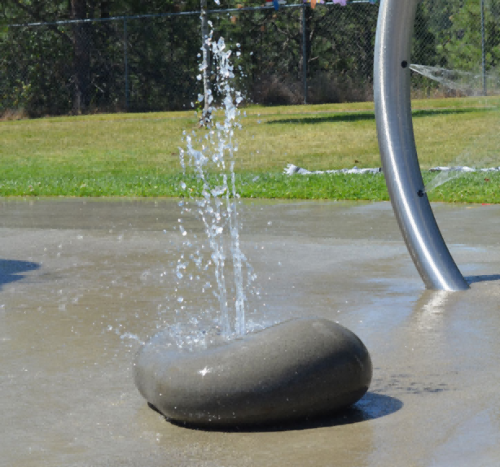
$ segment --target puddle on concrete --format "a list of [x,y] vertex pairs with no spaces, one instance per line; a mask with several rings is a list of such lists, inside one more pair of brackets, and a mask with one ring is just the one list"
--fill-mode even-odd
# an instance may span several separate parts
[[[453,254],[465,275],[471,277],[471,291],[450,294],[425,291],[401,240],[389,203],[279,202],[245,202],[242,211],[244,229],[243,246],[255,268],[264,298],[258,304],[267,314],[283,319],[294,316],[313,315],[334,319],[357,333],[370,350],[375,369],[371,391],[349,413],[284,429],[239,433],[204,432],[171,425],[147,407],[133,385],[130,366],[139,342],[153,333],[159,323],[181,319],[165,309],[175,292],[167,265],[176,259],[181,242],[175,228],[180,211],[175,200],[10,200],[0,200],[0,414],[0,465],[12,467],[49,466],[223,466],[288,465],[292,466],[461,465],[497,465],[500,461],[500,396],[497,391],[500,317],[500,246],[497,242],[500,207],[470,209],[466,206],[436,205],[437,220]],[[192,307],[203,307],[205,298],[197,290],[185,290]]]

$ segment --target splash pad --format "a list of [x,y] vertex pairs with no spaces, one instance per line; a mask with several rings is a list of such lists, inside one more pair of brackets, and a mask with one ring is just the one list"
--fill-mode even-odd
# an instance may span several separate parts
[[[495,382],[500,369],[498,358],[500,245],[497,233],[500,227],[500,207],[437,203],[432,205],[451,251],[472,286],[466,294],[423,290],[422,282],[409,258],[389,203],[337,202],[243,201],[241,208],[245,221],[241,247],[251,252],[255,273],[265,281],[262,291],[266,305],[284,319],[306,314],[337,321],[361,337],[373,358],[374,374],[368,393],[348,410],[320,419],[235,433],[186,429],[167,422],[149,407],[134,385],[131,366],[140,343],[126,335],[151,336],[157,332],[158,307],[173,290],[173,283],[161,275],[167,261],[175,261],[182,241],[173,227],[179,214],[176,200],[106,200],[78,199],[1,200],[2,268],[0,298],[2,384],[0,453],[6,466],[139,466],[192,465],[248,467],[253,465],[330,466],[333,458],[338,465],[406,465],[409,458],[424,466],[433,458],[438,465],[496,465],[500,455],[500,429],[497,416],[500,399]],[[203,305],[202,297],[192,290],[183,297]],[[176,314],[170,309],[163,317],[173,323]]]
[[[201,198],[193,198],[185,181],[181,185],[189,199],[180,202],[184,215],[194,214],[203,226],[209,248],[193,246],[182,219],[178,220],[185,250],[177,262],[176,275],[180,282],[186,275],[194,284],[203,282],[202,277],[207,270],[213,271],[216,284],[217,309],[193,310],[195,324],[180,336],[177,327],[169,324],[139,349],[134,366],[135,383],[140,392],[152,407],[172,421],[192,425],[214,427],[259,425],[294,421],[324,416],[347,407],[358,401],[367,392],[372,376],[372,363],[366,347],[351,331],[330,320],[311,318],[274,321],[271,326],[260,325],[253,329],[247,325],[247,290],[253,279],[252,268],[240,247],[237,193],[235,185],[234,154],[238,149],[233,132],[240,127],[237,106],[243,96],[230,85],[234,75],[230,57],[232,53],[221,38],[214,40],[212,31],[204,42],[212,51],[217,72],[216,90],[223,104],[221,109],[213,108],[214,96],[208,93],[209,115],[215,115],[215,110],[224,110],[225,121],[208,121],[205,134],[184,132],[186,149],[181,149],[181,162],[184,169],[191,172],[202,187]],[[226,263],[231,263],[233,274],[228,273]],[[184,305],[177,312],[187,313]],[[178,296],[177,301],[184,303],[184,297]],[[213,288],[208,282],[202,289]],[[199,71],[205,70],[205,61]]]
[[[256,333],[241,336],[230,342],[222,342],[200,350],[178,351],[165,334],[159,333],[139,350],[135,365],[135,382],[141,393],[151,405],[168,418],[183,423],[203,425],[238,425],[274,423],[317,416],[347,407],[358,401],[367,391],[371,381],[372,369],[370,357],[362,342],[352,333],[331,321],[311,318],[283,323]],[[455,264],[440,232],[427,197],[419,166],[413,132],[410,99],[410,61],[411,39],[418,0],[406,2],[387,0],[380,7],[375,50],[374,82],[377,128],[383,168],[395,215],[411,256],[427,288],[447,291],[468,289],[468,285]]]

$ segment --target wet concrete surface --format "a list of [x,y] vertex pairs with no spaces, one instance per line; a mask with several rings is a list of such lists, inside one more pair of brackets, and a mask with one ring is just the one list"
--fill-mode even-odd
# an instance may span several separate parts
[[[500,206],[434,205],[437,220],[459,267],[472,285],[468,292],[426,292],[401,239],[389,203],[281,202],[245,202],[241,208],[243,248],[257,272],[262,299],[257,301],[257,320],[262,312],[279,320],[297,316],[315,316],[333,319],[356,333],[369,348],[375,370],[370,392],[353,408],[334,417],[257,431],[227,432],[194,430],[170,424],[146,405],[133,384],[131,366],[136,348],[161,325],[189,318],[173,311],[176,294],[172,268],[184,246],[176,228],[180,210],[175,200],[142,201],[58,199],[46,200],[0,200],[0,465],[12,467],[77,466],[455,466],[500,466],[500,338]],[[206,296],[195,287],[186,286],[182,293],[191,307],[203,307]],[[187,218],[186,223],[202,239],[201,228]]]

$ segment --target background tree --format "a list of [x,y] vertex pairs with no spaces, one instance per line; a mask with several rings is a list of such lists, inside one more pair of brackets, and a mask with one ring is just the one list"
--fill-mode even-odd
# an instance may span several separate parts
[[[111,17],[200,10],[200,0],[2,0],[0,7],[0,110],[8,108],[24,109],[30,115],[108,111],[171,110],[189,108],[203,90],[203,82],[196,79],[202,53],[200,15],[60,24],[31,27],[8,27],[8,24],[77,19],[105,20]],[[269,9],[208,16],[214,24],[214,41],[222,34],[231,49],[241,51],[241,55],[232,58],[240,69],[238,86],[252,102],[264,104],[295,104],[304,102],[303,70],[307,70],[308,102],[314,103],[368,100],[372,97],[373,73],[373,51],[378,5],[356,3],[345,6],[332,5],[306,9],[306,62],[303,55],[301,8]],[[412,61],[423,64],[467,69],[480,63],[480,29],[478,24],[479,0],[424,0],[418,4]],[[488,68],[493,69],[500,59],[499,0],[487,0],[486,32]],[[220,8],[208,0],[208,9],[260,5],[262,0],[220,0]],[[214,79],[210,69],[207,77]]]
[[[447,56],[448,67],[457,70],[476,72],[480,70],[482,59],[481,4],[480,0],[464,0],[461,7],[450,18],[449,39],[443,48]],[[485,5],[485,14],[486,58],[487,70],[492,70],[498,66],[500,58],[500,0],[486,0]]]
[[[92,30],[89,23],[78,22],[72,24],[73,34],[72,33],[73,51],[73,65],[74,71],[73,78],[74,82],[73,103],[73,109],[76,114],[86,110],[90,104],[91,90],[90,92],[91,76],[91,72],[90,53],[92,40],[91,35]],[[88,15],[89,9],[87,4],[87,0],[70,0],[71,6],[71,14],[70,16],[72,20],[81,20],[88,19]]]
[[[20,0],[4,0],[0,9],[0,22],[3,26],[0,38],[0,62],[2,69],[0,76],[0,108],[20,108],[34,116],[44,113],[88,112],[95,109],[122,110],[126,108],[124,49],[129,49],[130,92],[135,98],[130,105],[132,109],[156,108],[177,107],[186,104],[185,90],[194,80],[180,77],[187,74],[193,75],[199,44],[192,41],[193,33],[199,38],[199,25],[197,19],[182,21],[165,18],[129,22],[128,34],[126,38],[123,21],[63,24],[49,24],[57,20],[86,19],[105,19],[111,16],[174,12],[187,8],[195,10],[200,8],[196,1],[122,0],[118,1],[106,0],[32,0],[28,2]],[[20,24],[48,22],[47,26],[7,28],[7,24]],[[178,90],[168,86],[168,81],[181,83]],[[171,60],[165,64],[165,55]]]

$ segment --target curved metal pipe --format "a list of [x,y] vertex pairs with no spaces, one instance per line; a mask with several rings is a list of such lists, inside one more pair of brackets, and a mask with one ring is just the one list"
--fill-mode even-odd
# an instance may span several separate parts
[[394,212],[410,254],[427,288],[438,290],[465,290],[469,287],[451,256],[438,227],[425,191],[418,160],[413,131],[410,95],[410,59],[413,28],[418,0],[383,0],[380,5],[375,46],[374,89],[375,111],[378,137],[383,169]]

